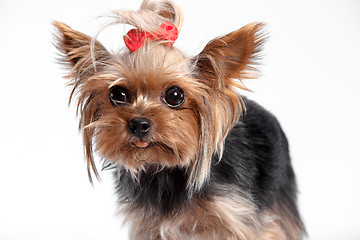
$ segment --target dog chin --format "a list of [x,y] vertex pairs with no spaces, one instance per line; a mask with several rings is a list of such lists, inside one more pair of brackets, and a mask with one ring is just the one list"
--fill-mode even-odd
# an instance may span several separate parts
[[130,147],[120,153],[120,156],[114,161],[128,169],[134,170],[136,171],[144,169],[148,166],[153,165],[157,165],[163,167],[173,167],[180,166],[180,167],[189,165],[190,160],[183,156],[172,148],[163,143],[157,142],[152,142],[145,140],[141,140],[137,139],[139,140],[134,140],[130,143]]

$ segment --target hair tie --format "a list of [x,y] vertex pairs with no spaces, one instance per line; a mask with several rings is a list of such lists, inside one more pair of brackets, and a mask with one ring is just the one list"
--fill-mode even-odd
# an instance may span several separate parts
[[176,26],[170,22],[166,21],[160,25],[159,29],[155,32],[150,33],[139,29],[132,29],[125,35],[123,37],[125,44],[131,52],[133,52],[145,44],[146,40],[149,40],[160,41],[167,45],[171,47],[174,43],[175,41],[178,37],[178,30]]

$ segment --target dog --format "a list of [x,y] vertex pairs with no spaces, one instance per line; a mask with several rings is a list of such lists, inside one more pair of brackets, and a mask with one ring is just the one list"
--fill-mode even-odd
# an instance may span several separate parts
[[144,0],[138,11],[115,11],[111,24],[127,24],[136,27],[119,39],[126,45],[118,52],[110,52],[96,39],[75,30],[60,22],[53,23],[56,28],[55,43],[61,57],[60,63],[68,67],[69,72],[66,76],[72,88],[70,99],[77,98],[77,112],[83,137],[88,174],[91,182],[92,175],[99,176],[94,159],[95,152],[113,169],[116,183],[116,192],[125,222],[129,224],[130,239],[179,239],[288,240],[302,240],[306,232],[297,207],[297,186],[289,155],[288,142],[276,118],[258,104],[240,95],[241,90],[247,90],[242,80],[255,78],[263,44],[266,36],[263,23],[252,23],[226,35],[211,40],[197,56],[188,57],[173,45],[179,34],[183,21],[183,16],[179,7],[170,0]]

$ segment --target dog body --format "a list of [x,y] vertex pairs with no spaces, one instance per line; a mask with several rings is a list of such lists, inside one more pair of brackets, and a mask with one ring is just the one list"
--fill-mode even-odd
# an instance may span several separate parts
[[116,53],[111,53],[95,39],[72,29],[63,23],[55,22],[55,26],[58,30],[56,45],[62,55],[61,62],[70,68],[68,76],[73,89],[70,100],[77,95],[77,111],[80,116],[80,128],[83,134],[85,150],[90,180],[92,171],[99,177],[94,161],[94,152],[100,155],[107,163],[115,168],[116,189],[122,213],[131,227],[130,234],[131,239],[234,239],[242,240],[261,239],[297,240],[302,238],[305,231],[297,210],[295,177],[291,166],[287,140],[275,117],[254,102],[239,95],[238,90],[245,89],[242,80],[256,77],[256,65],[264,38],[262,23],[253,23],[222,37],[210,41],[199,55],[190,58],[173,46],[182,25],[182,15],[180,10],[172,1],[166,0],[159,1],[145,0],[138,11],[116,11],[114,23],[125,23],[138,27],[129,31],[123,38],[127,47]]
[[189,177],[186,169],[178,168],[164,169],[160,171],[155,168],[146,170],[137,181],[125,169],[121,169],[116,172],[117,192],[121,203],[125,205],[123,210],[131,224],[131,239],[274,239],[299,239],[303,232],[303,227],[296,206],[296,190],[295,177],[290,162],[287,140],[274,116],[252,101],[244,99],[247,111],[231,130],[225,141],[225,146],[221,162],[217,156],[212,157],[210,176],[204,187],[190,198],[187,191],[186,186]]

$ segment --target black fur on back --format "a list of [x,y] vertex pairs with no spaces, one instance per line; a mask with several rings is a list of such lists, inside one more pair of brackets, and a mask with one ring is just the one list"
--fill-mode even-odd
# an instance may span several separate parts
[[291,166],[287,140],[278,122],[274,116],[254,102],[244,98],[246,106],[246,112],[229,134],[226,140],[222,159],[219,161],[217,156],[213,157],[212,161],[210,178],[201,191],[190,197],[186,190],[188,175],[185,169],[177,168],[166,168],[159,171],[156,167],[150,167],[140,175],[139,180],[134,180],[130,174],[123,169],[119,169],[115,174],[116,178],[117,192],[120,202],[129,204],[135,207],[143,207],[153,214],[165,215],[174,214],[190,204],[193,198],[209,198],[217,192],[216,186],[225,186],[240,190],[246,196],[250,196],[260,210],[270,208],[275,204],[286,207],[300,223],[299,217],[296,206],[296,186],[294,173]]

